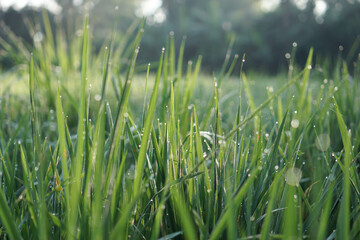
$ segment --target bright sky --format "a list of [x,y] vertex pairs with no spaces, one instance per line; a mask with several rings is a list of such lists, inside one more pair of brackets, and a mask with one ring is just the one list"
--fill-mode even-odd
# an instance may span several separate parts
[[61,11],[61,7],[53,0],[0,0],[0,6],[6,9],[11,6],[12,6],[16,9],[20,9],[26,6],[27,5],[35,7],[40,7],[42,6],[47,8],[51,11],[55,13],[59,13]]
[[[0,6],[6,9],[12,6],[17,9],[21,9],[27,5],[35,7],[45,7],[52,11],[52,12],[57,13],[61,11],[61,9],[59,5],[53,0],[0,0]],[[161,0],[143,0],[143,1],[140,6],[141,8],[141,14],[147,16],[153,14],[161,5]],[[74,0],[74,4],[78,4],[82,2],[82,0]]]
[[[0,0],[0,6],[6,9],[11,6],[15,7],[16,9],[20,9],[27,5],[38,7],[42,6],[47,8],[51,11],[58,14],[61,10],[60,6],[53,0]],[[143,0],[140,6],[140,14],[144,16],[148,16],[155,13],[156,15],[156,11],[161,5],[162,0]],[[316,5],[314,11],[315,15],[320,16],[325,13],[327,8],[326,4],[324,0],[315,0]],[[280,0],[262,0],[262,7],[265,11],[269,11],[275,8],[279,4]],[[295,3],[300,9],[306,7],[307,0],[296,0]],[[74,0],[74,3],[80,4],[82,0]],[[164,14],[160,12],[159,15]]]

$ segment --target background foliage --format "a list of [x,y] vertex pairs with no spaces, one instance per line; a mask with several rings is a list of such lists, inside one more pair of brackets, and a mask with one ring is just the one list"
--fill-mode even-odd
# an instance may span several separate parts
[[[315,54],[323,57],[336,56],[339,50],[339,45],[343,46],[343,53],[351,69],[359,43],[360,27],[360,1],[350,0],[326,0],[327,10],[323,15],[315,14],[316,0],[308,0],[301,8],[291,0],[281,0],[275,9],[268,11],[261,10],[261,1],[257,0],[253,1],[247,0],[240,1],[232,0],[221,1],[217,0],[166,0],[154,14],[148,17],[146,31],[138,61],[145,63],[157,61],[159,54],[156,50],[166,45],[167,36],[172,30],[177,36],[177,47],[181,41],[181,36],[187,36],[187,46],[184,55],[186,59],[195,59],[199,54],[204,56],[204,70],[213,70],[221,66],[229,43],[234,40],[234,51],[240,55],[251,52],[251,58],[247,59],[246,67],[252,69],[259,69],[272,73],[285,69],[287,65],[285,54],[291,50],[293,42],[297,42],[297,54],[296,60],[301,64],[305,63],[308,49],[313,46],[315,50]],[[79,21],[81,15],[85,12],[89,12],[93,16],[90,23],[94,26],[93,37],[94,49],[98,50],[102,43],[101,38],[110,34],[114,24],[123,31],[136,19],[141,19],[140,0],[133,1],[126,0],[116,1],[112,0],[92,1],[84,1],[80,4],[74,5],[73,0],[57,1],[63,10],[58,16],[50,16],[54,25],[66,25],[68,39],[76,32],[74,21]],[[31,35],[28,31],[26,25],[28,19],[40,23],[38,10],[26,8],[19,11],[12,9],[5,12],[0,12],[0,21],[26,40],[29,44],[33,44]],[[3,66],[8,68],[11,64],[2,51],[1,60]],[[165,20],[160,22],[156,19],[159,14],[165,14]],[[7,34],[3,28],[0,34],[5,39]]]

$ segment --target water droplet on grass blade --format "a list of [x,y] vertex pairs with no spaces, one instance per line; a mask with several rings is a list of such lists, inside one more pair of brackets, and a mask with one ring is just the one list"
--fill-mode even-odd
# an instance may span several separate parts
[[292,186],[298,186],[300,182],[302,175],[302,171],[298,168],[293,167],[288,169],[285,174],[285,179],[286,183]]
[[317,137],[315,141],[315,144],[317,149],[324,152],[325,151],[329,148],[330,144],[330,138],[328,134],[321,134],[318,136]]
[[100,101],[101,99],[101,95],[97,94],[94,96],[95,101]]
[[42,32],[37,32],[35,33],[33,38],[34,42],[41,42],[43,39],[44,38]]
[[291,122],[291,127],[296,128],[300,127],[299,126],[299,120],[297,119],[293,119]]

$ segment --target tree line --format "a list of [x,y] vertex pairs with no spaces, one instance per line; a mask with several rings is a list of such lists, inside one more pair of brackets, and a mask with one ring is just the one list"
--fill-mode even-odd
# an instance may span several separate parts
[[[322,15],[316,13],[317,0],[309,0],[300,8],[294,0],[283,0],[271,11],[261,10],[261,0],[195,0],[165,0],[153,16],[148,16],[147,23],[139,57],[139,61],[144,63],[156,61],[159,56],[161,47],[165,46],[170,32],[174,32],[177,46],[186,35],[186,45],[184,58],[190,60],[195,59],[198,55],[202,55],[204,70],[212,71],[220,68],[229,46],[232,42],[232,53],[242,55],[246,53],[246,67],[271,73],[275,73],[287,68],[289,54],[296,42],[296,61],[300,64],[304,63],[309,49],[313,46],[318,60],[334,58],[340,54],[350,64],[358,57],[356,53],[360,44],[360,0],[320,0],[326,8]],[[80,15],[89,10],[93,27],[93,39],[95,50],[99,48],[104,40],[104,36],[110,36],[114,24],[123,32],[135,20],[141,18],[137,10],[141,4],[140,0],[133,1],[127,0],[117,1],[113,0],[91,1],[84,1],[80,4],[75,5],[71,0],[58,1],[63,10],[59,16],[51,16],[52,23],[55,27],[59,21],[65,28],[68,35],[74,34],[76,22],[81,22]],[[17,11],[11,8],[6,11],[0,11],[0,21],[2,26],[6,26],[17,35],[22,37],[31,46],[33,39],[27,28],[25,19],[29,18],[39,22],[41,27],[41,19],[39,10],[27,8]],[[14,62],[6,57],[5,53],[1,51],[0,60],[2,68],[11,66]],[[6,28],[1,27],[0,36],[5,39],[7,38]],[[166,17],[160,22],[156,20],[156,15],[160,13]]]

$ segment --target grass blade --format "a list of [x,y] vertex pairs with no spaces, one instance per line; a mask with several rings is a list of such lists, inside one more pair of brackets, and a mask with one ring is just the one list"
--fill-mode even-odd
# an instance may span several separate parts
[[139,152],[138,158],[135,171],[134,188],[134,192],[133,196],[137,195],[141,189],[140,185],[142,180],[144,164],[145,162],[146,154],[148,147],[148,142],[150,135],[150,134],[152,127],[153,116],[154,116],[157,98],[159,86],[162,70],[163,57],[164,53],[164,49],[163,48],[162,52],[155,81],[155,83],[152,95],[150,101],[149,109],[148,110],[143,131],[143,135],[141,141],[141,146]]

